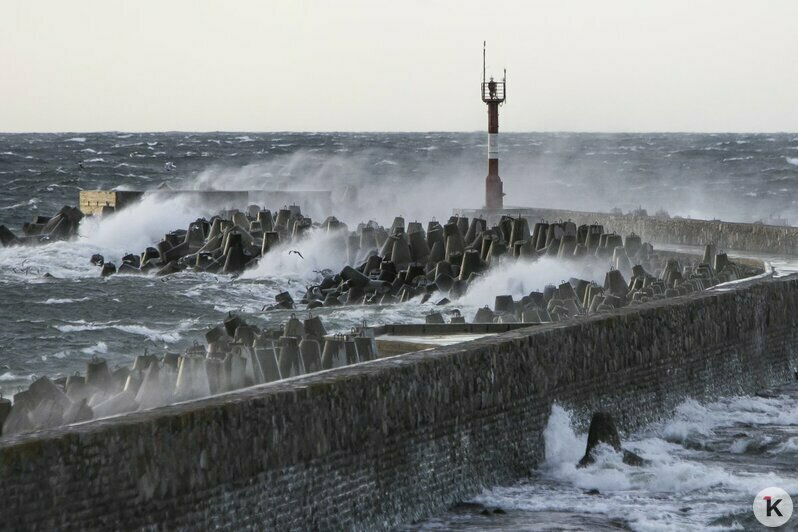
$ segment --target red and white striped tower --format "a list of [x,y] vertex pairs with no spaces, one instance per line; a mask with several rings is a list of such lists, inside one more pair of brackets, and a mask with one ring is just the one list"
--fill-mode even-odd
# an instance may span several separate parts
[[485,44],[483,41],[483,80],[481,86],[481,92],[482,100],[488,105],[488,174],[486,180],[486,200],[485,207],[489,209],[501,209],[503,205],[503,186],[499,174],[498,143],[499,119],[499,106],[505,102],[506,96],[506,69],[502,81],[495,81],[492,77],[486,81],[485,70]]

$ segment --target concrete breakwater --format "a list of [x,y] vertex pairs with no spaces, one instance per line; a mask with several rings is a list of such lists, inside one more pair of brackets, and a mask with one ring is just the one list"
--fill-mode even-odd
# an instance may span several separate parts
[[205,399],[20,437],[0,443],[0,527],[35,529],[204,528],[381,529],[416,520],[476,494],[483,486],[507,483],[527,475],[544,452],[541,434],[554,401],[568,406],[586,421],[589,411],[608,410],[626,431],[664,415],[686,396],[704,399],[723,394],[749,393],[791,379],[798,346],[798,276],[789,276],[646,303],[580,319],[512,331],[499,336],[326,371]]
[[542,219],[555,220],[570,220],[578,224],[600,224],[610,227],[619,234],[636,233],[644,240],[657,244],[669,244],[701,246],[712,241],[719,250],[733,250],[782,255],[798,255],[798,227],[729,222],[718,220],[706,220],[576,211],[530,207],[532,208],[509,208],[497,210],[481,209],[459,209],[455,211],[458,215],[484,218],[490,225],[503,216],[524,217],[532,224]]
[[[550,296],[533,298],[528,317],[516,316],[524,322],[549,321],[555,308],[557,318],[579,314],[581,306],[593,312],[662,297],[671,297],[751,275],[749,269],[731,263],[725,253],[717,253],[713,244],[706,247],[702,264],[683,268],[677,260],[662,264],[654,247],[633,233],[626,235],[605,231],[603,224],[577,224],[571,221],[528,223],[524,217],[501,216],[496,225],[489,227],[484,219],[453,216],[444,226],[432,219],[425,230],[420,222],[405,223],[404,217],[396,217],[389,230],[373,221],[358,224],[356,231],[349,232],[347,226],[331,215],[320,224],[303,215],[298,205],[280,209],[275,218],[270,210],[251,204],[244,212],[236,209],[221,212],[209,220],[198,218],[185,230],[175,230],[166,234],[156,247],[149,247],[140,254],[126,253],[119,268],[99,254],[90,259],[104,278],[117,273],[171,275],[187,270],[238,275],[262,261],[268,263],[279,248],[301,246],[313,234],[325,234],[346,264],[337,275],[331,270],[317,271],[321,281],[308,287],[300,302],[309,309],[342,305],[391,304],[421,298],[422,304],[435,296],[440,305],[460,298],[475,281],[479,281],[488,270],[512,260],[536,261],[544,257],[569,262],[579,262],[597,267],[604,262],[611,262],[603,288],[580,279],[539,316],[538,307],[549,305]],[[295,308],[291,296],[268,308]],[[292,249],[288,252],[305,260],[300,250]],[[661,270],[659,282],[648,270]],[[562,306],[568,298],[580,302],[570,306]],[[624,280],[624,274],[633,276],[631,286]]]
[[[242,317],[231,313],[221,325],[211,328],[204,336],[208,346],[196,341],[181,355],[173,353],[138,355],[131,368],[118,367],[111,371],[104,359],[94,358],[87,363],[85,376],[78,373],[52,381],[45,375],[34,381],[29,388],[15,394],[12,408],[8,399],[0,398],[0,435],[5,436],[57,427],[232,391],[250,386],[372,360],[379,355],[373,328],[358,327],[349,334],[337,334],[329,338],[320,318],[310,316],[302,322],[294,313],[281,329],[268,331],[247,323]],[[524,323],[529,325],[570,319],[697,292],[715,285],[721,280],[740,280],[762,272],[760,268],[730,262],[725,254],[715,254],[708,245],[701,263],[694,257],[670,253],[647,253],[648,265],[661,264],[655,277],[639,265],[634,266],[629,284],[619,270],[607,271],[603,285],[574,277],[557,285],[548,285],[541,291],[532,291],[517,300],[510,294],[496,295],[493,309],[486,306],[477,310],[473,322],[484,324]],[[615,257],[639,256],[636,239],[630,235],[623,246],[614,248]],[[367,279],[362,271],[346,266],[337,280],[327,276],[334,284],[344,284],[341,278]],[[420,340],[416,345],[390,346],[389,353],[397,354],[431,347]],[[278,308],[294,308],[293,300],[287,291],[275,296]],[[425,316],[427,324],[444,324],[444,315],[438,311]],[[451,324],[465,324],[465,317],[456,309],[451,309]],[[406,281],[399,280],[398,286],[406,293]],[[310,288],[302,303],[311,299]],[[336,297],[330,287],[328,296]]]

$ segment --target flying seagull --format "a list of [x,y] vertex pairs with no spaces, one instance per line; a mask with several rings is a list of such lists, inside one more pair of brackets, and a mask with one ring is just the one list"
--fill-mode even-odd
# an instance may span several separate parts
[[304,259],[304,258],[300,252],[296,250],[291,250],[289,251],[289,255],[291,254],[295,254],[299,256],[300,258]]

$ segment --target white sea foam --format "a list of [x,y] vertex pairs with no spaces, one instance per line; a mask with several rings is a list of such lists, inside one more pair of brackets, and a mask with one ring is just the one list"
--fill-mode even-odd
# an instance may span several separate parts
[[66,142],[73,142],[84,143],[87,139],[84,137],[74,137],[72,138],[66,139]]
[[50,298],[41,303],[43,304],[49,305],[64,304],[68,304],[88,301],[92,298],[88,297],[84,297],[82,298],[78,298],[74,299],[70,298]]
[[798,158],[785,157],[787,163],[791,164],[792,165],[798,166]]
[[0,210],[10,210],[25,206],[28,204],[25,202],[21,202],[19,203],[18,203],[6,206],[0,207]]
[[798,454],[798,437],[790,437],[784,442],[779,445],[774,449],[770,452],[773,454]]
[[101,341],[96,344],[92,346],[82,349],[81,351],[86,354],[90,355],[108,353],[108,347],[106,343]]

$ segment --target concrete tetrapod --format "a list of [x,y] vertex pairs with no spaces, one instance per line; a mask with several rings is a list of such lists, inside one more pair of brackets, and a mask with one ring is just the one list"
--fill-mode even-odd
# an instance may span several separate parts
[[597,446],[601,444],[607,445],[617,452],[623,453],[623,462],[629,465],[639,466],[644,464],[645,462],[641,457],[629,451],[622,449],[619,435],[612,416],[606,412],[595,412],[592,417],[588,434],[588,439],[585,454],[578,464],[578,468],[583,468],[595,462],[595,457],[594,453]]
[[283,336],[279,338],[280,351],[279,358],[279,366],[281,378],[288,378],[298,376],[306,373],[301,356],[300,355],[298,341],[296,337],[289,337]]

